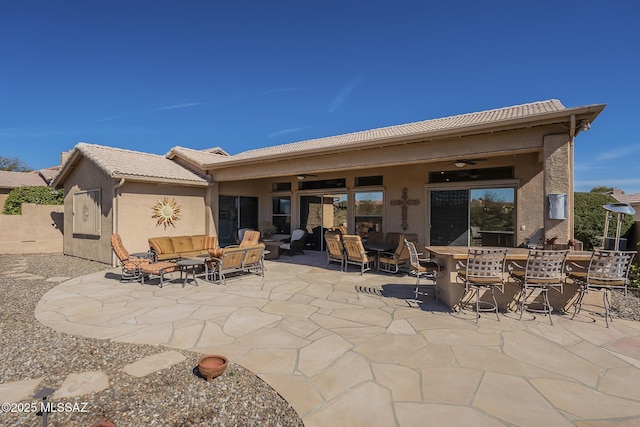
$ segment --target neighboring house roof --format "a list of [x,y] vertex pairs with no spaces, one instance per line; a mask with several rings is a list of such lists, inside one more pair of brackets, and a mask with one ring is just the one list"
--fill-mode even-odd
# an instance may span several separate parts
[[129,150],[84,143],[79,143],[62,166],[61,171],[51,184],[55,187],[62,184],[68,175],[81,158],[85,158],[93,162],[104,172],[112,178],[117,179],[123,178],[134,181],[161,182],[202,186],[208,185],[207,179],[162,156]]
[[502,126],[510,128],[524,127],[539,124],[566,121],[571,114],[580,115],[581,124],[592,121],[605,108],[604,104],[570,108],[565,108],[559,100],[554,99],[502,108],[435,119],[351,133],[251,150],[227,157],[220,156],[212,158],[203,164],[205,169],[223,165],[227,167],[235,163],[244,163],[250,160],[303,155],[313,152],[366,148],[371,145],[377,145],[419,137],[441,137],[454,134],[471,134],[492,129],[498,129]]
[[622,203],[626,203],[632,205],[636,205],[640,204],[640,193],[630,194],[615,193],[611,193],[611,196],[615,198],[618,202]]
[[47,182],[36,172],[24,172],[4,171],[0,171],[0,188],[7,189],[17,188],[23,186],[47,186]]
[[48,184],[56,177],[59,172],[60,168],[61,167],[57,166],[55,167],[39,170],[38,172],[40,175],[46,182]]

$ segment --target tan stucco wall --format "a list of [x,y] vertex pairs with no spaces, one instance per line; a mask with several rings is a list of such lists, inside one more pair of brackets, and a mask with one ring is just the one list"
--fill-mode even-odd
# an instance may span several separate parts
[[[206,188],[193,188],[164,185],[133,183],[125,183],[118,191],[117,207],[118,211],[116,229],[122,237],[125,247],[131,252],[143,252],[149,250],[148,237],[194,235],[203,234],[216,235],[215,230],[207,230],[207,223],[210,219],[205,204]],[[152,208],[159,200],[163,200],[164,196],[175,201],[180,208],[180,218],[175,223],[175,227],[170,225],[165,228],[163,225],[157,225],[157,220],[152,217],[153,213]]]
[[[108,264],[112,263],[112,252],[109,237],[112,233],[112,218],[113,180],[88,160],[82,158],[69,175],[64,184],[64,241],[63,246],[64,254],[90,259]],[[101,188],[101,208],[100,223],[101,233],[100,237],[73,235],[73,195],[79,191],[93,190]]]
[[22,204],[22,215],[0,215],[0,254],[53,253],[61,253],[63,249],[63,206],[53,205]]

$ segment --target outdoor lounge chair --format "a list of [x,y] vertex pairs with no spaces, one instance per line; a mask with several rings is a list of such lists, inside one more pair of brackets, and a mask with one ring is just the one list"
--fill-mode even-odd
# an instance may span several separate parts
[[292,256],[297,253],[300,253],[304,255],[303,249],[304,247],[307,233],[306,230],[298,228],[300,229],[295,229],[292,233],[290,241],[286,243],[283,243],[280,247],[281,251],[287,251]]
[[325,236],[327,259],[327,266],[332,262],[336,262],[340,264],[340,270],[344,272],[346,257],[341,237],[341,233],[336,231],[331,232],[325,232]]
[[360,235],[343,235],[342,239],[345,250],[346,256],[345,272],[348,264],[358,265],[361,270],[361,275],[366,271],[370,270],[371,266],[375,259],[374,257],[369,255],[364,248]]
[[402,267],[409,264],[410,260],[410,256],[409,251],[405,242],[405,238],[401,233],[399,240],[399,242],[394,252],[381,252],[378,257],[378,269],[386,272],[397,273],[400,269]]
[[142,278],[141,267],[142,265],[151,263],[151,259],[147,258],[143,258],[131,257],[129,253],[124,246],[122,242],[121,237],[117,232],[111,235],[111,244],[114,252],[119,261],[122,270],[120,282],[134,281],[138,281]]
[[609,294],[612,291],[619,291],[626,295],[627,291],[628,276],[633,258],[636,254],[636,251],[620,251],[600,250],[596,249],[592,254],[590,261],[589,266],[586,268],[574,263],[567,267],[568,275],[568,279],[570,279],[580,287],[579,295],[577,299],[574,303],[574,311],[572,319],[581,311],[583,296],[591,290],[599,291],[603,293],[603,304],[605,312],[606,327],[609,328],[609,320],[613,320],[610,311],[611,304]]
[[161,262],[156,262],[144,264],[140,265],[141,275],[141,283],[144,285],[145,274],[150,278],[150,276],[159,276],[160,281],[159,286],[161,288],[163,287],[164,279],[165,274],[177,271],[180,269],[177,263],[173,262],[165,261],[159,261]]

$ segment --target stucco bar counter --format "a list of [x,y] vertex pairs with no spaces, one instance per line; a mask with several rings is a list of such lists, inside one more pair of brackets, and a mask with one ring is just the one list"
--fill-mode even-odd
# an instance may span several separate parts
[[[456,312],[460,307],[460,303],[464,295],[464,286],[456,282],[456,265],[458,261],[466,262],[469,247],[464,246],[427,246],[425,255],[431,255],[441,267],[441,271],[437,278],[436,283],[439,293],[439,301]],[[507,280],[508,273],[505,273],[505,281],[504,294],[499,291],[494,292],[501,312],[514,311],[521,288],[511,280]],[[551,289],[548,294],[550,302],[555,312],[570,309],[573,300],[577,297],[578,287],[571,283],[566,283],[562,294]],[[528,256],[528,249],[522,248],[508,248],[506,265],[513,261],[524,267]],[[570,251],[567,257],[567,265],[571,262],[586,266],[590,260],[591,252],[579,251]],[[488,293],[483,299],[491,297]]]

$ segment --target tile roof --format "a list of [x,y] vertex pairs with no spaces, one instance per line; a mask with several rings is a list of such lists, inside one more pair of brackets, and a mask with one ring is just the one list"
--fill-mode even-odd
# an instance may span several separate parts
[[43,179],[48,183],[50,183],[55,177],[59,173],[60,167],[58,166],[54,167],[40,170],[38,172]]
[[47,186],[47,182],[36,172],[24,172],[4,171],[0,171],[0,188],[11,189],[23,186]]
[[[139,178],[143,180],[152,180],[206,184],[207,180],[201,176],[162,156],[129,150],[84,143],[76,144],[75,150],[94,163],[112,178]],[[63,171],[67,164],[75,155],[71,155],[63,167]]]
[[611,196],[615,198],[618,202],[625,203],[632,205],[635,205],[640,204],[640,193],[630,194],[612,193]]
[[371,142],[389,138],[423,134],[438,131],[459,129],[476,125],[497,124],[503,121],[528,117],[567,110],[557,98],[546,101],[542,101],[507,107],[428,120],[333,136],[250,150],[235,155],[227,159],[216,159],[210,163],[218,163],[226,161],[280,155],[308,150],[327,148],[337,148],[365,142]]
[[171,149],[165,156],[166,158],[171,159],[177,156],[193,164],[197,165],[203,170],[205,164],[216,163],[232,160],[228,153],[218,147],[202,150],[196,150],[178,146]]

